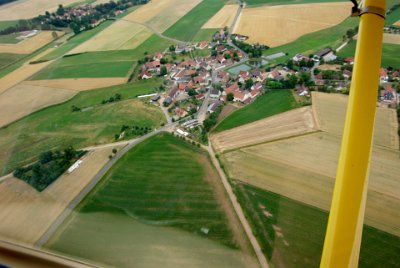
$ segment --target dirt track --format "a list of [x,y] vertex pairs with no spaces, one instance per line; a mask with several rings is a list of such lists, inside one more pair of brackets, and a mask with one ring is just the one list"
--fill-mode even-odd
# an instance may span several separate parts
[[236,128],[222,132],[212,136],[211,139],[214,147],[217,151],[222,152],[247,146],[299,135],[311,132],[318,130],[311,107],[303,107],[258,121]]

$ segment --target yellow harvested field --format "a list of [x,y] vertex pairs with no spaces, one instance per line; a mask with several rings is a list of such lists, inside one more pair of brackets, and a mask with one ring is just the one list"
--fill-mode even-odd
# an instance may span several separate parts
[[103,167],[108,160],[108,156],[111,152],[112,148],[107,148],[89,152],[84,158],[83,162],[78,169],[69,174],[64,174],[45,190],[40,193],[24,182],[18,179],[11,177],[5,179],[0,185],[0,239],[18,243],[25,243],[28,245],[32,245],[42,236],[52,223],[64,210],[68,205],[82,190],[93,178],[98,171]]
[[229,27],[231,26],[238,9],[238,5],[226,5],[218,12],[207,22],[201,27],[204,28],[222,28],[226,26]]
[[312,107],[304,107],[280,114],[239,127],[219,133],[211,137],[212,143],[214,147],[218,152],[222,152],[248,146],[272,141],[284,138],[301,135],[307,133],[313,132],[318,130],[317,124],[314,118]]
[[306,34],[328,28],[338,24],[349,16],[349,9],[352,3],[340,2],[335,3],[320,3],[292,5],[270,6],[264,6],[244,9],[234,30],[234,33],[250,36],[247,42],[252,43],[261,43],[273,47],[289,43]]
[[72,50],[67,54],[73,54],[86,52],[91,51],[103,51],[123,49],[131,49],[135,48],[147,39],[152,33],[144,26],[130,22],[121,20],[116,22],[87,41]]
[[319,65],[318,68],[318,69],[326,71],[324,70],[327,70],[340,71],[341,65],[337,64],[321,64],[323,65]]
[[[8,89],[16,85],[30,77],[50,64],[53,61],[46,61],[48,62],[44,62],[36,64],[26,64],[21,66],[21,67],[5,76],[1,78],[0,79],[0,95]],[[50,52],[53,51],[53,48],[49,48],[49,49],[31,59],[31,61],[34,61],[39,59]]]
[[[30,54],[42,47],[50,42],[54,39],[52,35],[53,31],[42,31],[30,38],[28,38],[22,41],[15,44],[0,44],[0,53],[24,54]],[[58,36],[62,36],[65,32],[58,31],[56,32]]]
[[[344,121],[348,97],[344,95],[312,92],[314,115],[320,132],[290,137],[225,153],[221,158],[231,177],[259,187],[288,197],[325,210],[329,210],[339,154]],[[400,216],[400,179],[398,175],[400,171],[399,147],[397,132],[397,118],[394,109],[378,108],[376,118],[375,129],[370,171],[370,179],[366,217],[366,223],[374,227],[399,236],[400,232],[398,220]]]
[[383,42],[386,43],[391,44],[395,44],[399,45],[400,43],[400,34],[394,34],[384,33],[383,38]]
[[0,95],[0,128],[23,117],[33,112],[45,107],[66,101],[74,96],[78,92],[71,90],[28,85],[22,83],[11,88]]
[[[340,147],[341,138],[328,133],[320,132],[308,135],[246,148],[224,154],[222,159],[231,177],[245,182],[325,210],[329,210]],[[389,149],[375,146],[372,153],[371,169],[366,216],[366,224],[385,231],[400,236],[399,222],[400,214],[400,180],[398,176],[400,169],[400,162],[397,150]]]
[[57,10],[60,3],[65,6],[81,1],[77,0],[59,0],[55,1],[43,0],[20,0],[5,5],[1,7],[0,12],[0,21],[14,20],[23,19],[27,19],[35,17],[39,15],[44,15],[46,11],[52,12]]
[[198,4],[202,1],[200,0],[152,0],[147,4],[137,9],[123,18],[125,20],[143,23],[147,23],[158,31],[162,32],[166,30]]
[[400,28],[400,20],[396,22],[392,25],[399,26]]
[[[314,92],[312,92],[312,101],[315,112],[316,118],[319,123],[321,130],[325,131],[337,136],[341,136],[343,131],[346,109],[347,108],[348,96],[339,94],[329,94]],[[397,131],[398,128],[396,111],[392,109],[378,107],[377,109],[375,127],[374,140],[374,144],[394,149],[399,149],[399,143]]]
[[29,85],[45,87],[78,91],[82,91],[100,88],[123,84],[127,82],[127,78],[72,78],[70,79],[58,79],[42,80],[38,80],[24,81],[23,84],[25,85]]

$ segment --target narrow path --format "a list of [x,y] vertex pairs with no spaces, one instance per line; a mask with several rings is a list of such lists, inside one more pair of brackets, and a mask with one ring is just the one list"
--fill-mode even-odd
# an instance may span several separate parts
[[213,164],[217,170],[219,174],[225,189],[232,203],[234,209],[241,223],[248,238],[250,242],[253,247],[255,253],[262,268],[269,268],[268,262],[263,253],[259,244],[252,231],[250,226],[236,197],[228,180],[220,166],[218,161],[215,156],[215,153],[210,142],[208,147],[203,146],[209,153]]
[[147,28],[155,34],[161,38],[177,43],[188,43],[188,42],[176,39],[166,36],[161,33],[151,25],[150,24],[137,21],[131,20],[127,20],[122,18],[120,19],[116,19],[119,20],[132,23],[141,25]]
[[[246,53],[234,44],[231,39],[231,36],[233,32],[233,30],[236,26],[237,21],[242,11],[242,2],[239,0],[238,1],[238,9],[234,19],[229,29],[227,41],[229,45],[235,48],[243,54],[244,56],[236,65],[242,64],[243,63],[249,59],[248,54]],[[231,66],[226,67],[224,70],[233,67]]]
[[[129,140],[127,146],[121,150],[96,174],[92,180],[71,202],[57,218],[46,231],[42,236],[35,244],[35,248],[41,248],[50,238],[64,221],[71,213],[74,209],[83,199],[95,186],[101,179],[105,174],[122,156],[132,148],[143,141],[164,131],[166,131],[177,124],[175,123],[173,124],[169,124],[164,127],[136,139]],[[111,146],[116,146],[113,142]]]

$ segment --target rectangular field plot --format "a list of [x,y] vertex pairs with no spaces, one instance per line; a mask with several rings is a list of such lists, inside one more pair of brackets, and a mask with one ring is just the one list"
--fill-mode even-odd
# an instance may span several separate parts
[[[53,36],[53,31],[42,31],[40,32],[34,36],[21,41],[15,44],[0,44],[0,53],[26,54],[29,54],[37,50],[45,45],[49,43],[54,39]],[[59,36],[65,34],[62,32],[58,31],[57,34]]]
[[[130,267],[134,265],[150,267],[188,267],[256,267],[253,256],[245,255],[238,247],[237,240],[238,234],[231,228],[238,228],[237,223],[227,210],[232,210],[224,192],[217,190],[216,184],[222,184],[203,151],[164,132],[139,144],[120,159],[86,198],[82,202],[71,217],[63,225],[46,245],[49,249],[87,259],[93,259],[107,265],[117,265],[121,267]],[[99,241],[108,241],[107,246]],[[96,221],[96,228],[92,227]]]
[[238,5],[225,5],[222,9],[217,12],[213,17],[202,26],[202,28],[222,28],[226,26],[231,27],[233,21],[235,16],[236,16],[238,8]]

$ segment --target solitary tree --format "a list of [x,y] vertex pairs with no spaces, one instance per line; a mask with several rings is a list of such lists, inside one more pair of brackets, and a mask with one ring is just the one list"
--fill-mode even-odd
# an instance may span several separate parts
[[233,101],[234,97],[233,93],[231,92],[227,94],[227,101]]

